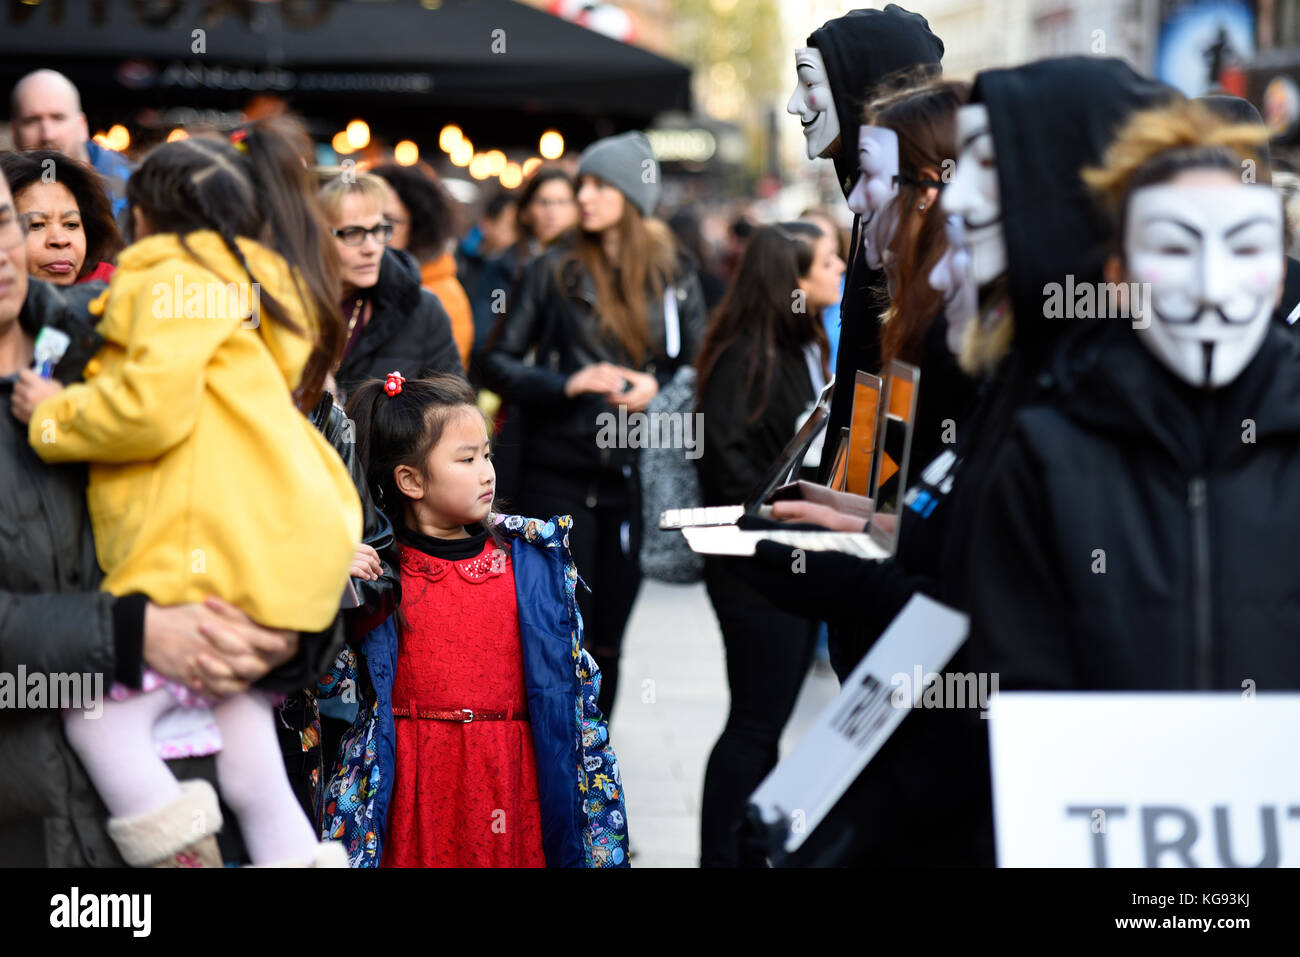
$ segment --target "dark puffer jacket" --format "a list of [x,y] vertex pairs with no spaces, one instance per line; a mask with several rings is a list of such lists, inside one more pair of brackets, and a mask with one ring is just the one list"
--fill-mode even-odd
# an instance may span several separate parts
[[[523,459],[526,468],[581,475],[620,474],[635,454],[621,439],[616,449],[598,447],[599,415],[612,409],[601,396],[590,394],[569,398],[563,390],[570,375],[589,365],[603,361],[653,374],[663,388],[680,366],[692,363],[703,337],[705,322],[703,296],[694,269],[680,256],[672,282],[678,320],[675,326],[665,322],[664,298],[647,295],[647,327],[650,350],[638,364],[613,336],[602,331],[597,311],[594,279],[569,256],[572,247],[562,244],[547,251],[526,269],[517,295],[484,362],[485,383],[519,405],[523,414]],[[677,348],[671,356],[669,345],[674,338]]]
[[[115,632],[115,607],[126,601],[96,590],[101,579],[85,501],[85,466],[43,464],[28,445],[26,426],[18,424],[9,411],[15,377],[0,378],[0,474],[6,478],[0,496],[0,672],[16,677],[20,666],[28,673],[101,673],[104,693],[116,678],[139,682],[141,643],[138,620],[132,635],[119,614]],[[0,866],[120,866],[124,864],[104,829],[107,814],[81,764],[67,744],[57,709],[0,708],[0,766],[7,770],[0,787]],[[33,279],[19,320],[23,330],[34,337],[43,325],[67,331],[73,342],[54,372],[59,381],[74,382],[101,341],[86,322],[85,304],[104,288],[102,283],[88,283],[64,291]],[[297,690],[326,670],[343,641],[341,625],[316,636],[303,635],[299,654],[257,683],[259,688],[280,694]],[[178,777],[215,779],[212,758],[177,761],[171,766]]]
[[422,288],[417,262],[406,252],[389,248],[384,250],[377,283],[371,290],[372,315],[352,350],[341,363],[334,376],[344,399],[368,379],[384,377],[388,372],[399,371],[408,379],[441,372],[465,373],[452,335],[450,319],[436,296]]

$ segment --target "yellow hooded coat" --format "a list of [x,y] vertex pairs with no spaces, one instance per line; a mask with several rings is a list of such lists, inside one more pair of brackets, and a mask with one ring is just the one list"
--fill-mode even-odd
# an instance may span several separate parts
[[316,326],[297,293],[288,264],[277,254],[247,239],[237,241],[257,283],[257,288],[215,232],[203,231],[185,237],[198,260],[171,234],[153,234],[124,251],[109,289],[91,305],[106,343],[85,369],[86,383],[69,386],[34,409],[28,439],[45,462],[90,461],[88,504],[106,591],[118,595],[141,592],[158,604],[194,603],[214,594],[236,605],[262,625],[302,631],[323,631],[336,615],[362,528],[361,505],[348,473],[335,451],[294,405],[292,397],[313,347],[307,338],[259,314],[256,298],[269,293],[306,330]]

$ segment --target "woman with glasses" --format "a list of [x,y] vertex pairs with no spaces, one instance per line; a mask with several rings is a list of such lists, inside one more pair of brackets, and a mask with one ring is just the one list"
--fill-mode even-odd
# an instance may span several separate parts
[[346,333],[342,356],[334,378],[341,400],[365,381],[396,370],[411,379],[437,372],[464,372],[451,330],[450,319],[436,296],[422,288],[419,266],[409,253],[387,247],[393,237],[393,224],[384,218],[387,190],[384,180],[370,173],[342,174],[326,183],[318,195],[339,254],[343,299],[341,306]]
[[446,194],[432,169],[388,164],[371,170],[388,186],[385,218],[394,226],[390,247],[407,251],[419,261],[422,285],[437,297],[450,317],[453,334],[463,363],[468,367],[474,336],[474,323],[469,296],[457,277],[457,267],[452,249],[458,231],[457,218],[452,200]]

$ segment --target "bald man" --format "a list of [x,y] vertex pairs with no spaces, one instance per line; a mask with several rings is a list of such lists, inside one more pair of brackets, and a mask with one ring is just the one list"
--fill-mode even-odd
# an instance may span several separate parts
[[132,171],[130,163],[120,154],[100,146],[89,138],[87,119],[81,109],[79,93],[71,81],[57,71],[42,69],[28,74],[17,83],[12,91],[10,116],[15,146],[19,149],[54,149],[93,166],[104,178],[115,215],[120,217],[126,205],[125,184]]

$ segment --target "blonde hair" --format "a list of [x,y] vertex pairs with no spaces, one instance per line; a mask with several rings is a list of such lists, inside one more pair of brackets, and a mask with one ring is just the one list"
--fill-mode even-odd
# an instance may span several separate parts
[[[1082,177],[1104,202],[1115,223],[1117,240],[1122,234],[1129,197],[1139,187],[1165,182],[1188,169],[1216,169],[1241,175],[1244,182],[1270,183],[1270,171],[1267,163],[1262,161],[1260,151],[1268,142],[1268,131],[1260,124],[1227,122],[1198,102],[1182,99],[1170,105],[1138,112],[1129,119],[1107,151],[1100,166],[1083,170]],[[1247,169],[1253,176],[1248,181],[1245,176]]]
[[338,222],[342,214],[342,207],[346,197],[350,195],[359,195],[371,201],[381,212],[387,203],[388,187],[384,180],[372,173],[361,172],[352,174],[339,174],[325,183],[318,192],[317,199],[326,217],[332,222]]

